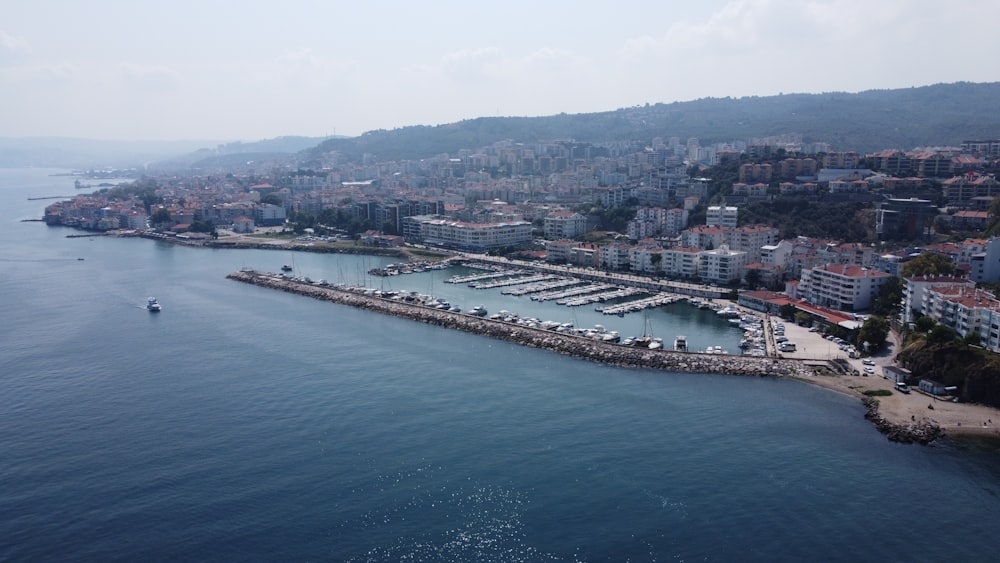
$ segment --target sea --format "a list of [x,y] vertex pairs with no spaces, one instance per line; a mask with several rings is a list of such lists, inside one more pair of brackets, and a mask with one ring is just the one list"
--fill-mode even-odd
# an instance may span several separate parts
[[[994,561],[1000,549],[1000,450],[994,442],[951,439],[930,447],[891,443],[864,419],[859,401],[800,381],[655,371],[614,367],[226,280],[226,274],[245,268],[274,271],[288,262],[303,276],[441,295],[465,309],[478,305],[582,325],[604,323],[627,335],[650,330],[668,340],[683,332],[697,348],[737,343],[740,332],[682,303],[610,320],[587,306],[573,309],[444,282],[455,270],[379,279],[366,273],[393,260],[384,257],[194,248],[137,238],[67,237],[87,233],[37,222],[51,197],[76,195],[66,170],[0,168],[0,561]],[[157,296],[164,310],[154,315],[144,308],[147,296]]]

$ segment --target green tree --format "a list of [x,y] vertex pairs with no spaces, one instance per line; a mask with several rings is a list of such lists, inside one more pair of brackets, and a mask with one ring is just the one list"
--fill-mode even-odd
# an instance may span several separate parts
[[884,346],[886,339],[890,332],[891,328],[890,323],[883,317],[872,315],[865,322],[859,330],[855,341],[856,345],[863,346],[866,341],[868,344],[867,352],[875,351],[880,349]]
[[961,339],[966,345],[977,346],[981,344],[981,338],[979,334],[974,332],[971,332]]
[[264,195],[260,198],[260,203],[273,205],[278,206],[282,206],[283,202],[281,198],[277,194],[273,193],[269,193]]
[[916,330],[926,333],[931,331],[937,323],[932,317],[923,316],[916,319],[914,323]]
[[871,304],[871,312],[875,315],[886,317],[897,316],[901,308],[905,287],[902,279],[898,277],[893,276],[880,286],[878,291]]
[[910,261],[905,263],[902,270],[903,277],[924,276],[922,275],[935,276],[944,276],[951,275],[955,269],[955,265],[944,256],[940,254],[932,252],[926,252]]
[[163,207],[159,207],[154,212],[150,218],[151,224],[155,226],[169,226],[173,224],[173,221],[169,211]]
[[956,336],[954,330],[947,326],[938,324],[928,333],[927,340],[931,343],[945,343],[954,340]]
[[650,260],[653,267],[654,271],[658,272],[661,271],[661,265],[663,256],[659,253],[654,253],[650,255]]
[[794,305],[788,304],[784,304],[779,307],[778,312],[779,316],[784,319],[788,320],[793,319],[796,312],[797,311]]
[[748,287],[754,289],[758,287],[760,283],[761,278],[761,274],[760,270],[756,269],[748,269],[745,278]]

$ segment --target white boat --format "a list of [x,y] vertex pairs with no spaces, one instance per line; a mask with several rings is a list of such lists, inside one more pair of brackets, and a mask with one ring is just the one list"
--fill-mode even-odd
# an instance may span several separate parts
[[488,312],[483,305],[478,305],[469,311],[469,314],[474,316],[483,317],[487,316]]
[[147,305],[146,307],[148,311],[153,312],[161,312],[161,306],[155,297],[149,297],[147,301]]
[[675,338],[674,345],[674,350],[681,352],[688,352],[688,347],[686,337],[687,336],[679,335]]

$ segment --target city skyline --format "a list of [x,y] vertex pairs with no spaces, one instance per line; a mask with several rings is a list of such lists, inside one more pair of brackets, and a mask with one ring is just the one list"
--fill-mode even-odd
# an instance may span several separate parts
[[[325,6],[299,1],[281,4],[215,2],[205,5],[185,1],[149,6],[117,1],[31,3],[19,0],[7,8],[0,30],[0,130],[10,137],[54,136],[125,140],[254,140],[289,135],[358,135],[368,130],[447,123],[484,116],[529,116],[606,111],[628,106],[704,98],[900,88],[955,81],[1000,82],[1000,69],[983,63],[978,53],[993,53],[1000,42],[988,25],[1000,17],[1000,4],[978,1],[932,11],[930,2],[827,0],[805,3],[788,0],[734,0],[681,4],[636,2],[616,5],[611,13],[604,4],[536,5],[516,1],[487,6],[455,2],[437,3],[431,8],[393,2]],[[961,30],[961,42],[949,30]]]

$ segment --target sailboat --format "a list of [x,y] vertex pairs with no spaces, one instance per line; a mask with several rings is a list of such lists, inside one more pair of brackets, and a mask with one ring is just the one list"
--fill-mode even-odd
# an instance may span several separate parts
[[655,337],[653,333],[651,320],[646,312],[644,312],[644,320],[645,324],[643,337],[633,339],[632,344],[634,346],[649,348],[653,350],[662,349],[663,345],[662,338]]

